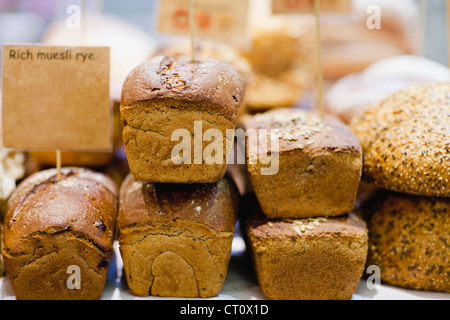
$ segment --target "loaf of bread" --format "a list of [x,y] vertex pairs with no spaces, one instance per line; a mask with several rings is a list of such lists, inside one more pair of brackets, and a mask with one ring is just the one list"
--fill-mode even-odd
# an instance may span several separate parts
[[450,154],[450,82],[443,83],[415,85],[392,95],[381,103],[372,107],[362,115],[353,119],[350,126],[360,141],[364,151],[364,176],[379,187],[389,190],[406,193],[428,196],[450,197],[450,172],[449,168]]
[[[243,128],[256,130],[259,136],[257,142],[251,140],[251,134],[247,139],[247,166],[252,186],[260,204],[263,212],[268,218],[301,218],[323,216],[335,216],[345,214],[353,209],[361,176],[362,166],[362,155],[361,148],[357,139],[349,129],[334,117],[326,116],[324,121],[314,114],[297,109],[279,109],[252,116],[245,115],[242,119]],[[268,159],[273,159],[272,167],[276,169],[272,172],[262,172],[271,165],[265,164]],[[267,143],[261,133],[263,129],[267,130]],[[278,141],[278,148],[271,142]]]
[[377,265],[381,271],[381,281],[396,286],[420,290],[450,292],[450,198],[442,198],[415,196],[390,192],[383,192],[371,206],[365,206],[369,213],[365,215],[371,216],[369,224],[369,244],[368,265]]
[[120,232],[119,243],[128,285],[132,293],[137,296],[190,297],[212,297],[218,295],[225,280],[231,253],[231,247],[237,215],[237,192],[234,185],[226,177],[216,183],[204,184],[156,184],[137,181],[130,174],[121,186],[118,224]]
[[266,298],[273,300],[346,300],[351,298],[363,274],[367,255],[368,241],[367,228],[365,222],[353,213],[344,216],[332,218],[311,218],[295,220],[290,219],[278,220],[268,219],[260,213],[256,213],[245,220],[245,230],[247,245],[251,255],[259,284]]
[[[203,62],[193,62],[158,56],[139,66],[130,73],[123,86],[121,106],[121,117],[123,125],[123,138],[131,172],[137,180],[165,183],[210,183],[219,181],[225,174],[230,149],[225,147],[233,141],[237,114],[244,97],[244,79],[238,71],[226,63],[211,59]],[[217,140],[217,148],[208,154],[205,149],[213,143],[202,135],[209,129],[216,129],[210,132],[219,132],[223,143]],[[175,154],[177,159],[173,158],[174,148],[181,143],[192,147]]]
[[118,191],[116,186],[107,176],[79,168],[62,168],[61,181],[57,181],[57,170],[53,169],[39,172],[25,179],[10,197],[4,224],[4,239],[2,251],[6,272],[9,277],[14,293],[19,300],[60,300],[100,299],[104,287],[112,251],[117,213],[117,202]]

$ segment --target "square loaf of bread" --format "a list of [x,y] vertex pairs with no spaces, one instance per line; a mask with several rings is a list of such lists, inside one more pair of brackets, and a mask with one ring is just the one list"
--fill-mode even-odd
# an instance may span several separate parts
[[204,184],[155,184],[136,180],[130,175],[125,179],[120,192],[119,219],[120,236],[119,241],[127,283],[133,294],[138,296],[189,297],[210,297],[218,295],[224,283],[231,254],[231,247],[237,215],[237,189],[226,177],[216,183]]
[[[302,218],[324,216],[336,216],[348,213],[353,209],[362,172],[362,151],[358,140],[346,126],[334,117],[326,116],[324,121],[312,113],[297,109],[278,109],[253,116],[246,115],[242,118],[242,127],[247,130],[252,129],[259,133],[258,142],[247,137],[247,167],[252,186],[264,214],[271,218]],[[272,157],[278,155],[278,170],[270,174],[263,174],[262,168],[266,168],[270,165],[261,163],[267,153]],[[261,129],[267,130],[268,140],[261,139]],[[278,141],[277,145],[271,142]]]
[[[226,63],[211,59],[201,62],[193,62],[158,56],[135,68],[128,76],[123,86],[120,111],[123,128],[123,139],[131,172],[137,180],[158,183],[210,183],[219,181],[225,173],[231,148],[227,148],[227,143],[233,142],[237,114],[244,98],[245,82],[241,74],[234,68]],[[209,129],[216,129],[221,135],[217,145],[204,155],[204,151],[216,138],[202,136]],[[182,142],[186,142],[190,147],[176,154],[183,158],[181,164],[172,157],[173,149]],[[175,131],[182,129],[189,140],[178,137]],[[227,128],[233,133],[227,135]],[[210,161],[204,161],[211,155]]]
[[368,231],[365,222],[355,214],[351,213],[340,217],[326,218],[310,218],[294,220],[287,219],[281,220],[267,219],[262,213],[257,213],[245,221],[245,231],[247,243],[253,262],[259,284],[266,298],[273,300],[347,300],[352,297],[363,274],[368,250]]

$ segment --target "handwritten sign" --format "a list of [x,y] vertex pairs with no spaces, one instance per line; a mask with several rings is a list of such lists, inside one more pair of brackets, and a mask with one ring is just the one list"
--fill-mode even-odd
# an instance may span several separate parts
[[[249,0],[193,0],[194,13],[194,18],[195,36],[201,38],[213,39],[236,43],[244,43],[247,32],[247,21]],[[189,15],[190,11],[190,0],[160,0],[159,5],[157,30],[161,33],[176,35],[189,35],[190,31]]]
[[[272,0],[272,12],[275,14],[291,14],[300,13],[313,14],[315,11],[315,0]],[[352,0],[320,0],[320,12],[327,14],[337,14],[352,13]]]
[[2,55],[3,76],[2,85],[2,104],[3,146],[7,148],[30,150],[93,150],[106,151],[112,149],[112,120],[109,90],[110,54],[109,48],[101,47],[64,47],[42,46],[3,46]]

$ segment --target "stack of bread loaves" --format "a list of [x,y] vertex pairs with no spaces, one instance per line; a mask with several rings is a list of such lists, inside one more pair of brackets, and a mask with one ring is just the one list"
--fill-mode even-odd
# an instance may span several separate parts
[[415,289],[450,292],[450,163],[450,83],[416,85],[392,95],[360,116],[352,120],[351,127],[360,140],[364,150],[364,177],[385,190],[368,209],[370,242],[369,247],[368,264],[380,266],[381,280],[392,285]]
[[[243,213],[246,217],[244,221],[247,244],[252,254],[258,280],[265,296],[269,299],[350,299],[362,275],[366,259],[368,242],[366,225],[362,219],[352,213],[362,169],[362,157],[360,143],[347,127],[334,117],[327,116],[323,119],[314,114],[297,109],[278,109],[253,116],[245,115],[242,120],[242,124],[248,134],[247,143],[247,167],[251,183],[260,207],[252,212]],[[259,141],[252,141],[250,130],[255,130]],[[272,160],[272,171],[266,171],[268,160]]]
[[220,291],[224,282],[231,253],[231,247],[237,215],[237,192],[232,181],[224,177],[231,148],[227,148],[233,141],[237,114],[244,97],[244,78],[235,68],[221,61],[210,59],[199,62],[181,57],[156,56],[135,68],[128,76],[123,86],[120,111],[123,127],[123,138],[131,173],[121,187],[118,224],[120,233],[119,242],[127,282],[132,293],[137,296],[202,297],[216,296]]

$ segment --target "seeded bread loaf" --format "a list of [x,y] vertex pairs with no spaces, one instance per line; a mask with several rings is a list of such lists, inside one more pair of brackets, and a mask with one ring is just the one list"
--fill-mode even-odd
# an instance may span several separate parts
[[259,212],[245,220],[245,228],[247,243],[253,262],[259,284],[266,298],[273,300],[346,300],[351,298],[363,274],[367,255],[368,239],[366,224],[362,219],[352,213],[344,216],[331,218],[311,218],[295,220],[289,219],[280,220],[268,219]]
[[[249,133],[249,129],[255,130],[260,136],[257,143],[249,137],[247,141],[247,166],[252,186],[260,204],[263,212],[268,218],[300,218],[322,216],[335,216],[345,214],[353,209],[360,180],[362,167],[361,148],[358,141],[351,131],[336,118],[328,116],[323,121],[315,115],[298,109],[279,109],[253,116],[245,115],[242,119],[243,128]],[[265,163],[268,159],[274,159],[273,163],[274,171],[264,172],[261,170],[270,166]],[[262,130],[267,130],[267,142],[263,140],[264,135]],[[269,150],[270,156],[266,155]],[[278,154],[278,164],[276,159]]]
[[63,168],[60,182],[57,178],[57,171],[53,169],[39,172],[29,177],[20,184],[9,200],[4,227],[3,255],[6,272],[9,278],[16,297],[22,300],[62,300],[97,299],[101,297],[105,282],[112,250],[117,212],[117,189],[115,184],[106,176],[79,168]]
[[120,232],[119,243],[128,285],[132,293],[137,296],[190,297],[210,297],[218,295],[224,282],[231,253],[231,247],[237,215],[237,192],[234,185],[226,178],[216,183],[204,184],[156,184],[137,181],[130,174],[122,185],[120,195],[119,224]]
[[[227,143],[232,143],[237,114],[244,97],[244,79],[236,69],[225,63],[210,59],[203,62],[193,62],[158,56],[139,66],[130,73],[123,86],[121,106],[121,118],[123,125],[123,138],[131,172],[137,180],[164,183],[208,183],[217,182],[224,176],[231,148],[226,148]],[[204,151],[211,143],[211,137],[202,137],[208,129],[216,129],[224,143],[219,143],[219,137],[214,137],[220,145],[214,150]],[[175,153],[176,161],[173,156],[174,148],[181,143],[187,144],[187,150]],[[180,137],[177,133],[185,134]]]
[[368,265],[378,265],[381,271],[381,280],[392,285],[419,290],[438,291],[450,292],[450,199],[430,197],[415,196],[390,192],[383,192],[371,206],[365,206],[368,211],[367,216],[371,216],[369,224],[369,244]]
[[364,150],[364,176],[379,187],[394,191],[429,196],[450,197],[450,171],[449,167],[450,159],[450,82],[437,84],[415,85],[405,90],[397,92],[359,117],[352,119],[351,128],[358,137]]

